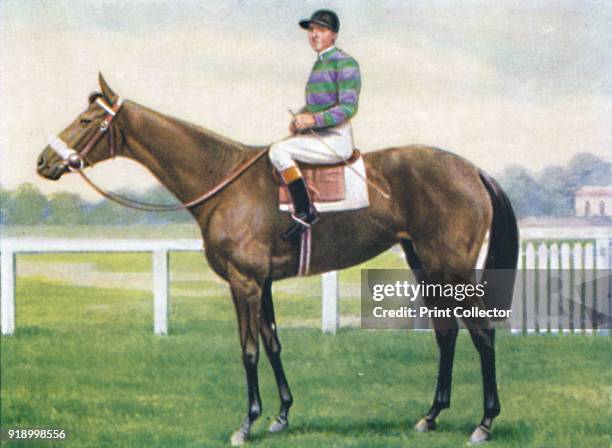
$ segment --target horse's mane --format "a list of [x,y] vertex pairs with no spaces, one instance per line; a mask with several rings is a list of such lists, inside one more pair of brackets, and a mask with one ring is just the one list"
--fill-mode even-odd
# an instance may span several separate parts
[[178,118],[163,114],[159,114],[164,118],[184,127],[186,132],[195,138],[207,141],[213,140],[223,144],[228,147],[232,147],[237,149],[244,150],[248,148],[248,146],[240,142],[233,140],[199,125]]
[[[236,141],[196,124],[169,115],[163,114],[151,108],[138,104],[139,107],[151,114],[162,120],[166,120],[181,127],[189,135],[195,139],[208,142],[212,140],[221,144],[228,148],[243,150],[247,150],[253,147]],[[102,98],[111,103],[113,102],[102,93],[97,91],[93,91],[88,98],[89,103],[95,102],[97,98]]]

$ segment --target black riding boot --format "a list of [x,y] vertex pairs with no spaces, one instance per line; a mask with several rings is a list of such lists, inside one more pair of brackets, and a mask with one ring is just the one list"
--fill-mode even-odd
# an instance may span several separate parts
[[319,219],[319,215],[311,201],[304,179],[300,177],[287,185],[291,197],[293,202],[295,213],[291,216],[295,221],[283,235],[283,240],[289,240],[298,236]]

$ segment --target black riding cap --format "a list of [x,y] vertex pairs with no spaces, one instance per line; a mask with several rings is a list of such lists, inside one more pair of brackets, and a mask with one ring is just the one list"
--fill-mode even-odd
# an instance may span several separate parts
[[323,27],[327,28],[337,33],[339,31],[340,25],[339,19],[335,12],[330,10],[322,9],[324,10],[319,10],[313,13],[310,19],[304,19],[299,21],[299,25],[304,29],[308,29],[311,24],[316,24]]

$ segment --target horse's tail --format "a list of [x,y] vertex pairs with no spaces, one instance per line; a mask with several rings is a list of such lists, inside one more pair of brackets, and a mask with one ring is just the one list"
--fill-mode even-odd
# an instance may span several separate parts
[[519,250],[519,234],[516,217],[509,199],[498,183],[490,176],[480,170],[480,177],[489,194],[493,210],[493,217],[489,235],[489,242],[482,282],[487,281],[486,286],[485,304],[488,309],[496,308],[509,310],[511,308]]

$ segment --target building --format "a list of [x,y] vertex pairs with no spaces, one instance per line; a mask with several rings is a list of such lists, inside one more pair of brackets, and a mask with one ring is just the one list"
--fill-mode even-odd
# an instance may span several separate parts
[[612,185],[608,186],[584,186],[577,191],[575,197],[575,210],[576,216],[588,218],[593,217],[612,217]]

